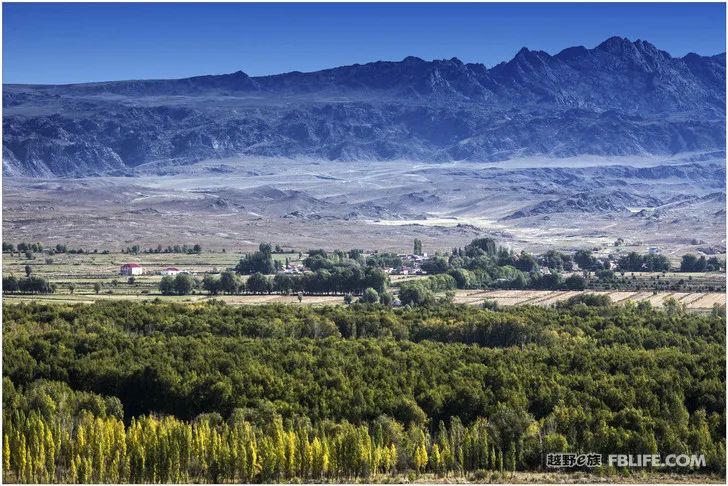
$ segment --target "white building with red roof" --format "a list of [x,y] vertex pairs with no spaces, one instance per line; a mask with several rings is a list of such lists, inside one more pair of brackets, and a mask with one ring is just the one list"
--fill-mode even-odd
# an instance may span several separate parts
[[181,270],[176,267],[168,267],[166,268],[160,272],[163,275],[176,275],[182,272],[181,271]]
[[144,272],[144,268],[140,264],[136,263],[126,263],[120,267],[120,274],[123,275],[133,276],[134,275],[142,275]]

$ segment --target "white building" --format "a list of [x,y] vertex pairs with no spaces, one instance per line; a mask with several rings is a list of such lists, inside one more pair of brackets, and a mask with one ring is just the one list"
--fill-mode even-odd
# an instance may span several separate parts
[[144,274],[144,268],[137,263],[127,263],[122,265],[120,269],[120,274],[129,276],[140,275]]
[[161,271],[161,275],[168,275],[172,276],[177,275],[181,273],[181,270],[175,267],[168,267]]

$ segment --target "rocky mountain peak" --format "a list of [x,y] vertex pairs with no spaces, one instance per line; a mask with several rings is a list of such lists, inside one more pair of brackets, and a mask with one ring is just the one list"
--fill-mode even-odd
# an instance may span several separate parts
[[53,86],[5,85],[3,92],[4,120],[3,151],[4,173],[24,175],[81,175],[133,167],[153,161],[158,165],[186,163],[207,158],[256,155],[287,157],[303,156],[339,160],[404,158],[423,161],[462,160],[488,161],[527,155],[558,157],[580,155],[666,155],[684,151],[725,150],[725,53],[710,57],[691,54],[677,59],[646,41],[612,37],[591,49],[581,46],[570,47],[554,55],[524,47],[509,61],[490,67],[453,58],[428,61],[411,55],[400,61],[379,61],[315,71],[251,77],[244,72],[169,80],[140,80]]

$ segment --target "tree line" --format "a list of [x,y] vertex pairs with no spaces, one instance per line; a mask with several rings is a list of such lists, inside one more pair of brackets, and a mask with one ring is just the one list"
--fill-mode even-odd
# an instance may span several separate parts
[[[499,245],[492,238],[477,238],[463,248],[453,248],[451,255],[437,255],[423,262],[421,268],[429,274],[450,276],[454,278],[456,287],[462,289],[491,288],[549,290],[585,290],[595,283],[586,277],[594,271],[600,283],[608,281],[615,285],[614,272],[666,272],[672,269],[667,256],[659,254],[631,252],[621,257],[613,264],[608,257],[597,257],[589,250],[578,250],[572,255],[551,250],[542,255],[534,256],[524,251],[517,253]],[[684,255],[679,271],[689,272],[719,271],[725,269],[725,263],[716,257],[707,259],[703,256]],[[418,295],[415,300],[437,302],[426,294],[428,283],[418,284],[406,284],[408,291],[414,289]],[[564,276],[562,272],[573,272],[577,266],[582,272]]]
[[43,294],[47,294],[54,293],[56,289],[56,285],[51,283],[46,279],[28,274],[28,276],[26,277],[17,278],[12,275],[2,277],[2,283],[3,293],[20,293]]
[[222,272],[219,276],[205,275],[201,282],[186,274],[179,274],[175,276],[164,276],[160,281],[159,288],[162,295],[187,295],[197,288],[207,291],[210,295],[229,294],[264,294],[277,293],[285,295],[294,294],[321,295],[340,294],[363,294],[368,290],[376,292],[377,299],[369,302],[379,302],[379,295],[387,295],[390,302],[392,296],[386,292],[388,280],[387,275],[377,268],[366,268],[352,267],[350,268],[338,268],[332,271],[322,270],[301,274],[278,274],[271,278],[261,273],[255,273],[244,279],[232,272]]
[[157,247],[144,249],[140,245],[136,244],[122,249],[122,253],[130,254],[134,254],[134,255],[142,253],[154,254],[165,253],[192,254],[200,254],[202,251],[202,246],[199,244],[190,245],[186,244],[181,245],[177,244],[164,247],[160,244]]
[[[70,248],[65,244],[59,244],[46,248],[40,242],[34,243],[21,242],[16,245],[8,242],[2,242],[2,249],[3,253],[23,253],[28,259],[32,259],[34,253],[46,253],[50,255],[65,253],[72,254],[99,253],[98,249],[90,250],[86,250],[82,248]],[[109,250],[104,250],[100,253],[109,254]]]
[[[99,407],[106,399],[97,395],[75,392],[62,383],[42,381],[23,391],[6,386],[9,395],[4,401],[15,407],[13,413],[4,413],[3,450],[3,474],[6,481],[28,482],[112,483],[220,482],[278,482],[296,480],[312,481],[365,479],[383,475],[430,472],[442,476],[459,476],[471,471],[515,471],[520,465],[532,469],[541,469],[543,453],[564,451],[569,446],[566,437],[528,425],[533,420],[526,416],[514,416],[504,409],[498,411],[491,420],[479,419],[466,427],[457,417],[431,430],[413,423],[406,427],[384,415],[367,424],[325,421],[314,425],[306,419],[284,421],[277,413],[264,423],[252,422],[249,412],[238,408],[225,420],[217,413],[202,414],[191,421],[182,421],[173,417],[141,416],[124,423],[116,407]],[[514,442],[513,433],[525,435],[522,441]]]
[[707,259],[702,255],[699,257],[692,254],[687,254],[682,257],[680,268],[680,271],[685,272],[707,272],[725,270],[725,261],[721,261],[716,257],[711,257]]
[[[76,404],[76,410],[56,410],[69,402],[80,402],[73,390],[56,382],[38,382],[26,393],[7,387],[10,396],[5,401],[16,405],[12,414],[4,411],[3,452],[3,480],[13,482],[116,483],[263,482],[367,480],[385,475],[434,473],[438,477],[463,476],[470,472],[511,472],[519,470],[543,470],[545,454],[573,451],[569,438],[549,423],[540,423],[528,414],[518,413],[505,406],[500,407],[488,418],[478,418],[466,426],[456,417],[430,428],[412,423],[406,426],[386,416],[361,424],[326,421],[313,424],[307,419],[283,420],[278,413],[256,423],[246,409],[235,409],[226,420],[217,413],[203,414],[188,422],[169,416],[135,416],[126,425],[114,409],[91,411],[89,406]],[[725,457],[724,444],[713,440],[708,417],[701,411],[685,424],[694,429],[682,449],[704,453],[710,470],[721,471]],[[655,436],[604,430],[597,432],[591,442],[604,444],[589,451],[606,454],[624,450],[656,454],[660,450]],[[580,420],[572,410],[558,410],[562,419]],[[630,410],[623,419],[633,419],[636,411]]]

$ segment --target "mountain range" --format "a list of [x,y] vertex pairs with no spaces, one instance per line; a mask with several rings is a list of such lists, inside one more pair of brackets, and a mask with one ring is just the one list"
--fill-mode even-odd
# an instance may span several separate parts
[[169,80],[141,80],[59,85],[3,85],[3,173],[7,176],[50,177],[63,176],[134,175],[142,168],[163,171],[169,167],[213,158],[263,156],[341,161],[401,159],[430,162],[457,160],[487,162],[527,156],[566,157],[585,155],[668,155],[725,150],[726,55],[704,56],[693,53],[677,58],[645,41],[613,37],[593,48],[571,47],[554,55],[522,48],[512,60],[490,67],[453,59],[427,61],[410,56],[398,62],[377,62],[339,67],[310,73],[293,72],[252,78],[243,72]]

